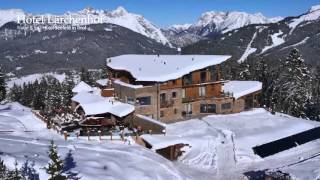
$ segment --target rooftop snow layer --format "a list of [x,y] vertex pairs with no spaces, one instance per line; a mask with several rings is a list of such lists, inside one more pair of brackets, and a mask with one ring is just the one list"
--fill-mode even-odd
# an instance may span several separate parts
[[230,81],[226,83],[225,83],[224,87],[224,91],[226,92],[233,93],[233,97],[237,99],[241,97],[252,93],[258,91],[262,89],[262,83],[258,81]]
[[100,79],[96,81],[99,85],[103,86],[107,86],[109,82],[109,80],[107,79]]
[[82,81],[80,83],[75,86],[72,90],[72,92],[76,93],[83,92],[89,92],[93,91],[93,88],[89,85],[86,83]]
[[145,134],[141,136],[143,139],[151,145],[153,150],[157,150],[165,148],[173,145],[180,144],[190,144],[190,141],[189,141],[184,138],[180,136],[176,136],[174,135],[172,136],[156,135]]
[[143,85],[134,85],[126,83],[120,80],[115,80],[114,82],[115,84],[119,84],[119,85],[131,88],[135,89],[142,88],[143,88]]
[[232,57],[227,55],[159,55],[161,56],[153,55],[135,55],[124,55],[113,57],[109,59],[107,64],[110,68],[118,70],[124,70],[130,72],[134,78],[138,81],[146,81],[163,82],[179,78],[186,74],[196,70],[202,69],[210,66],[219,64]]
[[85,112],[86,115],[95,115],[107,113],[110,113],[119,117],[122,117],[127,115],[134,111],[134,107],[131,105],[122,103],[118,101],[116,101],[112,98],[105,98],[101,96],[85,92],[80,92],[72,98],[73,101],[78,102]]

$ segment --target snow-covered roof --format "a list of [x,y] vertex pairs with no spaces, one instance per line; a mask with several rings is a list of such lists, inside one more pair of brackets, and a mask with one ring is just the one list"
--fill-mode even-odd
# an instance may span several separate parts
[[205,68],[211,66],[219,64],[232,57],[227,55],[158,55],[138,55],[130,54],[128,55],[124,55],[113,57],[107,60],[107,66],[113,69],[120,70],[124,70],[130,72],[133,77],[138,81],[146,81],[163,82],[179,78],[193,71]]
[[233,94],[233,97],[237,99],[241,97],[258,91],[262,89],[262,83],[258,81],[230,81],[224,84],[224,92],[228,92]]
[[150,122],[158,125],[163,127],[164,129],[166,126],[166,124],[151,118],[140,114],[137,114],[136,116],[142,119]]
[[96,81],[99,85],[103,86],[107,86],[109,82],[109,80],[107,79],[100,79]]
[[105,98],[101,96],[92,94],[87,92],[80,92],[72,98],[73,101],[78,102],[83,109],[86,115],[95,115],[99,114],[110,113],[119,117],[122,117],[127,115],[133,112],[134,110],[134,106],[116,101],[112,98]]
[[115,84],[119,84],[119,85],[131,88],[135,89],[142,88],[143,88],[143,85],[134,85],[126,83],[120,80],[115,80],[114,82]]
[[165,148],[173,145],[180,144],[190,144],[190,141],[189,141],[182,137],[181,136],[171,135],[167,136],[169,135],[163,136],[165,135],[157,135],[143,134],[145,135],[141,135],[141,139],[142,138],[151,145],[153,150],[156,150]]
[[78,83],[72,90],[72,92],[76,93],[83,92],[92,92],[93,90],[93,88],[89,85],[86,83],[82,81]]

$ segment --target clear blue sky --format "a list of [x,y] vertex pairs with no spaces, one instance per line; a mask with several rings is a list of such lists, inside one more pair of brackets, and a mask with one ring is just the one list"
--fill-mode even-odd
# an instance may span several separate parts
[[67,11],[77,11],[89,6],[99,9],[105,9],[109,10],[114,9],[119,6],[122,6],[130,12],[133,12],[144,16],[155,24],[161,27],[166,27],[173,24],[190,23],[194,22],[203,12],[211,10],[220,11],[244,11],[250,13],[262,12],[266,17],[282,16],[284,17],[298,15],[304,13],[313,5],[320,4],[320,0],[0,0],[0,9],[19,8],[32,13],[42,13],[46,12],[50,13],[61,14]]

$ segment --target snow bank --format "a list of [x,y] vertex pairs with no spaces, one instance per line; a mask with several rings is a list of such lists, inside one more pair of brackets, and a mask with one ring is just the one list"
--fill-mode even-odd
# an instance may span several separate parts
[[196,70],[202,69],[207,67],[219,64],[232,57],[231,56],[217,55],[158,55],[121,55],[109,59],[107,64],[110,68],[118,70],[124,70],[130,72],[134,78],[138,81],[150,81],[163,82],[179,78],[186,74]]
[[241,97],[258,91],[262,89],[262,83],[257,81],[230,81],[224,84],[224,91],[227,92],[232,93],[234,98],[237,99]]

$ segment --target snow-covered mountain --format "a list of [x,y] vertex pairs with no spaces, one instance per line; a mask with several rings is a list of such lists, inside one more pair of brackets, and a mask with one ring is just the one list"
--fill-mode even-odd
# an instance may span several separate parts
[[[127,12],[123,7],[119,7],[113,11],[101,10],[97,10],[89,7],[77,12],[68,12],[62,15],[50,15],[52,16],[66,18],[72,17],[73,18],[86,18],[88,17],[96,19],[102,19],[98,22],[106,23],[115,24],[129,29],[133,31],[141,34],[145,36],[156,40],[156,41],[165,45],[171,46],[169,41],[163,34],[159,28],[149,21],[140,15]],[[24,11],[17,9],[12,9],[8,10],[0,10],[0,28],[4,24],[11,21],[17,21],[17,16],[27,15]],[[78,25],[84,25],[84,21],[83,23]],[[28,16],[32,16],[29,13]],[[34,15],[37,16],[42,16],[40,15]]]
[[[220,12],[210,11],[210,12],[203,13],[199,19],[191,28],[200,29],[198,28],[202,29],[199,31],[200,35],[205,36],[206,36],[215,31],[224,33],[250,24],[262,24],[274,22],[270,20],[264,16],[260,13],[253,14],[249,14],[244,12],[236,12],[238,11],[230,12]],[[213,29],[209,28],[211,27],[215,28]]]
[[182,52],[191,54],[198,53],[209,54],[218,52],[222,54],[228,54],[232,55],[232,60],[233,60],[239,63],[246,61],[248,59],[256,59],[260,58],[269,59],[273,62],[283,59],[288,55],[293,48],[298,48],[303,56],[307,63],[315,67],[315,66],[319,65],[320,47],[319,43],[320,39],[320,33],[319,29],[320,25],[320,5],[311,7],[306,13],[299,16],[285,18],[277,23],[261,24],[254,24],[239,28],[228,32],[191,45],[184,48]]
[[19,9],[12,9],[4,10],[0,9],[0,27],[4,25],[5,23],[13,21],[17,21],[17,17],[20,16],[26,15],[26,14],[23,10]]
[[[163,30],[168,39],[175,43],[179,46],[183,46],[193,42],[195,42],[202,38],[214,35],[228,32],[232,30],[240,28],[246,26],[250,24],[264,24],[277,22],[283,19],[282,17],[277,17],[268,19],[260,13],[253,14],[249,14],[244,12],[239,12],[235,11],[231,12],[222,12],[210,11],[202,14],[198,20],[193,24],[175,25],[171,27],[167,30]],[[187,38],[189,37],[193,38],[193,41]],[[180,38],[183,36],[185,39]],[[181,40],[181,42],[178,41]]]

